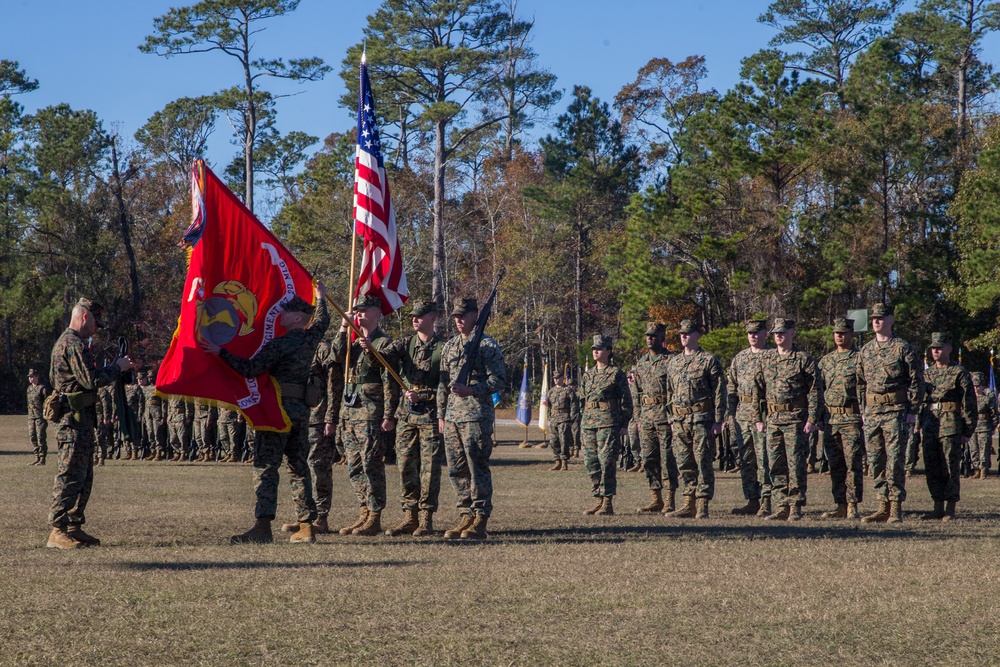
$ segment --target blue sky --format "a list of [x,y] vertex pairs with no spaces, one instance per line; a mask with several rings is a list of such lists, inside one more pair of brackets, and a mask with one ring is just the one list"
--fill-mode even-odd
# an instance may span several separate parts
[[[141,53],[137,47],[152,29],[153,20],[184,0],[4,0],[0,58],[16,59],[41,85],[38,91],[18,98],[28,111],[63,102],[96,111],[107,129],[117,129],[128,138],[155,112],[177,97],[206,94],[240,83],[240,72],[236,60],[218,53],[177,56],[169,59]],[[737,82],[741,59],[766,46],[774,31],[755,20],[768,4],[765,0],[635,0],[624,5],[606,0],[519,0],[520,16],[535,19],[534,44],[542,65],[558,76],[557,86],[569,92],[574,84],[586,84],[608,102],[650,57],[666,57],[676,61],[693,54],[705,55],[709,72],[708,85],[723,90]],[[302,92],[279,101],[278,126],[282,132],[298,130],[320,137],[352,127],[352,113],[337,104],[345,89],[337,73],[348,46],[360,40],[367,15],[380,5],[376,0],[303,0],[297,12],[271,21],[258,40],[261,55],[271,57],[320,56],[335,69],[324,81],[302,85],[272,80],[264,84],[274,93]],[[236,149],[228,146],[230,131],[223,119],[218,125],[208,159],[217,165],[227,163]]]

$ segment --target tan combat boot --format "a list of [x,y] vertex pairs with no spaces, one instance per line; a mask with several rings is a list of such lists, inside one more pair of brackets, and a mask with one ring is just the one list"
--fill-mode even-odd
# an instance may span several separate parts
[[859,519],[858,502],[849,502],[847,505],[846,519]]
[[666,514],[667,517],[676,518],[694,518],[696,513],[695,500],[694,496],[690,496],[684,495],[684,505],[680,508]]
[[36,455],[33,461],[26,465],[31,466],[38,466],[41,459],[40,455]]
[[542,442],[535,445],[534,444],[534,448],[539,449],[543,449],[548,448],[548,446],[547,442]]
[[419,525],[415,531],[411,534],[415,537],[419,537],[431,535],[434,533],[433,524],[433,511],[420,510]]
[[412,535],[419,526],[418,514],[417,510],[413,509],[404,511],[404,520],[398,525],[385,531],[386,536]]
[[789,517],[788,517],[790,521],[798,521],[803,519],[803,515],[802,510],[800,505],[796,503],[790,506]]
[[696,502],[697,510],[696,508],[695,519],[705,519],[709,518],[709,498],[698,498]]
[[316,520],[312,522],[313,528],[313,532],[316,534],[327,534],[331,533],[328,522],[328,517],[325,515],[319,515]]
[[157,451],[154,456],[152,460],[155,462],[163,461],[164,459],[160,451]]
[[847,503],[838,503],[835,509],[831,511],[822,512],[821,517],[827,519],[844,518],[848,518],[848,507]]
[[929,513],[921,517],[921,520],[941,520],[945,515],[945,506],[944,501],[934,500],[934,509]]
[[645,514],[660,513],[664,507],[664,503],[661,489],[651,489],[651,502],[647,505],[638,508],[638,513]]
[[67,527],[66,531],[69,536],[85,546],[100,546],[101,542],[98,538],[92,536],[85,532],[79,524],[72,524]]
[[43,466],[46,465],[46,454],[42,454],[38,463],[39,466]]
[[760,499],[749,499],[744,507],[732,509],[730,514],[742,516],[752,516],[757,514],[760,509]]
[[457,539],[461,537],[463,531],[469,528],[473,525],[475,519],[473,515],[469,514],[462,514],[460,517],[459,524],[453,529],[445,531],[444,538],[449,539]]
[[642,464],[641,462],[637,462],[631,467],[626,470],[627,473],[633,473],[640,472],[642,469]]
[[892,500],[889,507],[890,511],[889,518],[885,521],[888,523],[901,523],[903,520],[903,513],[901,507],[901,500]]
[[563,469],[563,461],[560,459],[556,459],[553,466],[547,470],[551,471],[559,471]]
[[254,526],[249,530],[242,534],[232,536],[230,539],[230,545],[245,544],[264,544],[273,542],[273,537],[271,527],[271,521],[266,519],[257,519]]
[[531,442],[525,441],[524,441],[518,445],[519,450],[520,449],[524,449],[531,448],[532,446]]
[[369,511],[364,524],[352,530],[351,535],[360,536],[372,536],[380,534],[382,531],[380,521],[380,512],[373,511]]
[[175,453],[169,460],[172,462],[179,462],[181,459],[181,454],[179,453]]
[[54,527],[49,535],[46,546],[47,548],[68,549],[75,549],[84,547],[85,545],[72,537],[67,533],[65,529]]
[[764,520],[777,521],[784,521],[788,520],[791,512],[789,505],[782,505],[778,511],[770,514]]
[[889,517],[889,501],[880,498],[879,503],[879,509],[875,512],[864,517],[861,520],[866,523],[879,522],[886,522]]
[[668,489],[668,493],[664,503],[664,507],[662,511],[663,514],[667,514],[676,510],[676,489]]
[[767,497],[762,499],[760,507],[757,512],[757,516],[762,518],[770,516],[772,509],[772,505],[771,498]]
[[600,509],[596,513],[596,515],[613,516],[614,514],[613,501],[613,497],[609,496],[604,498],[604,502]]
[[288,523],[282,524],[280,528],[280,532],[287,533],[296,533],[300,529],[300,525],[297,521],[292,523]]
[[942,521],[951,521],[955,519],[956,505],[956,501],[950,500],[946,502],[946,507],[943,514],[941,518]]
[[366,505],[362,505],[359,509],[359,517],[354,523],[349,526],[342,528],[338,531],[340,535],[348,535],[352,534],[353,530],[363,525],[367,519],[368,513],[368,509]]
[[299,524],[299,530],[289,537],[289,543],[315,543],[316,540],[314,532],[313,524],[308,522],[303,522]]
[[593,507],[585,512],[586,515],[594,515],[598,513],[603,506],[605,498],[601,497],[597,497],[597,504]]
[[460,537],[465,540],[484,540],[488,538],[487,530],[488,516],[480,514],[476,514],[471,526],[462,531]]

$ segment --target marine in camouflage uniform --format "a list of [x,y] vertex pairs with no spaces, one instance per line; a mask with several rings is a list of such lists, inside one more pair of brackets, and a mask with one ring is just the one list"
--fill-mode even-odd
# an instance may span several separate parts
[[168,426],[169,444],[172,451],[172,461],[188,460],[190,456],[190,450],[191,434],[194,416],[194,405],[179,396],[171,396],[168,400]]
[[991,461],[993,434],[1000,423],[1000,414],[998,410],[996,393],[987,386],[986,373],[975,372],[971,374],[976,396],[978,418],[973,438],[970,442],[973,463],[978,469],[977,478],[986,478],[989,472]]
[[[671,414],[670,396],[668,392],[668,362],[671,355],[664,347],[665,324],[649,321],[646,332],[647,352],[637,360],[632,370],[634,381],[632,385],[633,406],[637,414],[632,419],[640,424],[641,455],[642,465],[651,493],[651,503],[639,508],[638,513],[674,512],[676,491],[679,483],[679,473],[672,447]],[[665,502],[662,492],[665,471],[668,484],[668,494]]]
[[441,357],[445,341],[434,333],[438,310],[435,301],[418,301],[412,306],[411,317],[415,333],[393,342],[393,355],[396,360],[396,368],[408,387],[396,412],[397,425],[396,440],[397,465],[401,476],[401,500],[404,517],[403,522],[385,532],[391,536],[407,534],[425,536],[433,533],[433,513],[437,511],[441,482],[441,467],[444,462],[442,435],[439,430],[436,398],[440,375]]
[[864,437],[874,491],[879,500],[879,510],[861,519],[866,522],[902,522],[902,503],[906,498],[904,461],[908,433],[916,422],[916,415],[924,396],[923,366],[913,347],[891,333],[894,322],[893,308],[877,302],[870,311],[875,338],[863,346],[858,355],[857,367],[859,398],[864,404]]
[[438,428],[443,432],[449,477],[457,495],[457,506],[460,516],[459,525],[443,534],[446,538],[483,539],[487,537],[488,519],[492,512],[492,477],[489,462],[493,447],[494,408],[491,396],[506,386],[507,376],[501,349],[495,339],[483,333],[478,349],[469,351],[472,361],[467,385],[458,385],[457,380],[466,358],[466,345],[474,333],[479,312],[477,301],[473,298],[457,298],[451,314],[459,333],[446,342],[442,350],[437,399]]
[[282,406],[292,424],[289,432],[257,431],[253,464],[256,481],[256,525],[244,534],[233,536],[231,543],[268,542],[272,541],[271,524],[276,515],[279,477],[279,469],[283,459],[287,459],[292,494],[300,529],[289,538],[292,543],[315,542],[312,524],[317,515],[307,460],[309,409],[305,401],[306,389],[315,352],[329,325],[330,319],[324,298],[325,292],[320,282],[316,290],[317,307],[296,296],[284,303],[279,322],[287,331],[284,335],[271,339],[250,359],[241,358],[209,341],[201,342],[208,353],[218,353],[221,359],[238,373],[247,378],[254,378],[266,372],[280,385]]
[[921,426],[926,479],[935,509],[925,519],[951,520],[955,518],[956,503],[960,500],[960,470],[963,446],[970,441],[977,427],[978,416],[976,396],[971,377],[961,365],[951,363],[950,355],[952,348],[950,335],[944,332],[933,332],[930,345],[933,362],[924,372],[925,400],[921,412]]
[[[643,470],[643,464],[642,451],[643,447],[638,411],[634,411],[633,416],[629,423],[626,437],[623,443],[626,455],[621,457],[620,463],[623,468],[627,467],[626,472],[636,473]],[[633,406],[637,405],[635,382],[632,373],[626,373],[626,377],[631,399]],[[628,466],[629,459],[633,465]]]
[[46,546],[63,549],[100,545],[99,541],[83,531],[85,512],[92,489],[94,474],[93,452],[95,443],[97,388],[115,381],[120,373],[131,368],[131,361],[125,358],[98,370],[87,341],[101,324],[102,307],[86,299],[80,299],[72,311],[70,326],[61,334],[51,353],[50,376],[52,388],[61,394],[63,414],[57,425],[56,437],[59,449],[58,473],[55,478],[49,522],[53,526]]
[[108,385],[98,388],[96,407],[97,422],[96,427],[97,448],[95,453],[97,465],[104,466],[107,458],[114,453],[114,403],[112,391]]
[[575,436],[573,428],[580,418],[580,407],[579,398],[575,390],[567,385],[564,375],[556,375],[554,379],[556,385],[549,389],[547,394],[548,410],[548,422],[546,432],[548,443],[553,453],[555,464],[549,471],[568,470],[568,462],[575,449]]
[[[574,442],[574,450],[573,454],[574,458],[580,458],[582,446],[581,437],[581,429],[582,407],[581,412],[577,419],[573,421],[571,428]],[[567,386],[573,391],[579,402],[579,388],[577,382],[573,379],[567,379]]]
[[27,390],[27,400],[29,424],[29,438],[36,459],[28,465],[45,465],[48,448],[46,438],[47,422],[43,416],[43,407],[45,399],[49,396],[51,390],[40,380],[40,373],[34,369],[29,369],[28,375],[29,383]]
[[342,400],[344,376],[343,368],[329,342],[324,341],[320,344],[315,355],[311,372],[313,380],[321,389],[322,397],[318,405],[311,410],[310,416],[309,437],[310,447],[308,460],[313,479],[318,515],[314,525],[319,533],[329,532],[328,516],[331,510],[333,487],[333,468],[336,452],[334,441]]
[[684,506],[666,515],[675,518],[709,518],[709,501],[714,497],[715,481],[713,463],[716,456],[715,436],[719,435],[726,415],[727,403],[725,382],[721,363],[714,355],[700,348],[698,344],[701,334],[700,328],[690,320],[681,320],[679,331],[683,352],[670,358],[667,369],[667,389],[672,405],[673,448],[683,484]]
[[592,485],[592,495],[599,500],[586,514],[614,515],[613,498],[617,492],[617,459],[620,453],[621,439],[633,414],[632,396],[624,372],[610,362],[612,343],[611,338],[596,334],[591,347],[596,366],[587,370],[582,376],[580,397],[582,405],[581,435],[585,465]]
[[757,410],[755,421],[759,433],[766,428],[768,457],[773,488],[772,496],[776,511],[766,518],[774,520],[802,519],[801,509],[807,502],[808,455],[808,434],[818,429],[822,407],[822,380],[813,357],[794,344],[795,321],[784,318],[775,318],[771,331],[778,348],[765,351],[761,359],[754,405],[759,405],[760,399],[766,402],[766,417]]
[[246,434],[246,423],[239,411],[226,408],[220,408],[219,412],[218,427],[220,447],[220,458],[222,462],[227,463],[239,462],[243,459]]
[[144,411],[144,396],[140,386],[137,383],[125,384],[125,395],[127,408],[135,418],[136,423],[140,428],[138,441],[134,442],[124,433],[122,437],[125,448],[125,460],[138,460],[142,458],[141,447],[141,427]]
[[737,444],[742,490],[747,503],[744,507],[733,509],[731,514],[766,516],[770,514],[772,489],[766,443],[766,435],[757,431],[752,407],[756,379],[759,373],[761,354],[770,348],[766,343],[767,332],[766,321],[754,319],[745,322],[744,327],[751,345],[733,356],[727,375],[728,420],[726,424]]
[[194,462],[209,462],[214,460],[214,455],[212,439],[210,433],[209,426],[213,419],[213,410],[218,411],[206,401],[199,399],[194,399],[194,408],[193,433],[192,439]]
[[156,394],[154,373],[150,372],[141,377],[141,385],[144,396],[144,416],[142,425],[143,437],[150,448],[151,460],[160,461],[167,459],[166,415],[164,409],[164,400]]
[[861,405],[858,394],[857,371],[858,352],[853,348],[854,321],[846,318],[836,318],[833,327],[834,338],[837,349],[821,358],[818,365],[823,380],[824,398],[824,415],[823,420],[825,447],[829,461],[834,502],[837,506],[835,510],[822,514],[827,518],[858,518],[858,504],[863,501],[863,469],[864,447],[862,434]]
[[[395,414],[399,399],[399,387],[386,368],[356,340],[348,346],[346,323],[334,340],[333,347],[338,359],[344,361],[349,354],[350,368],[348,383],[344,392],[345,400],[340,409],[348,471],[359,505],[359,515],[354,523],[341,529],[340,534],[371,536],[381,532],[381,515],[386,503],[385,461],[385,439],[379,436],[382,430],[395,428]],[[366,295],[359,298],[353,306],[354,313],[359,317],[359,327],[367,333],[368,344],[379,352],[388,363],[392,363],[391,339],[379,326],[382,305],[380,298],[374,295]]]

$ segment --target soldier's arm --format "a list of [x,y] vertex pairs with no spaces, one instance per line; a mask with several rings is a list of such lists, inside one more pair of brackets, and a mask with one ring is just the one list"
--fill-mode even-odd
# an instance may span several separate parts
[[987,402],[989,407],[988,409],[991,420],[992,430],[995,430],[1000,423],[1000,410],[998,410],[996,395],[991,391]]
[[810,380],[810,386],[807,395],[808,400],[807,421],[815,425],[820,423],[823,406],[823,377],[814,359],[810,355],[805,366],[805,372]]
[[347,344],[349,332],[342,331],[338,331],[331,343],[331,348],[338,362],[342,364],[345,362],[348,344]]
[[574,422],[580,419],[580,401],[577,392],[567,389],[569,397],[569,407],[570,421]]
[[307,330],[314,335],[316,340],[321,340],[328,328],[331,320],[325,299],[319,299],[316,308],[312,322],[308,326]]
[[978,423],[978,406],[975,392],[970,375],[967,371],[963,370],[959,375],[959,387],[962,394],[962,403],[961,410],[963,419],[962,434],[964,438],[970,438],[975,431]]
[[726,385],[721,364],[717,357],[712,356],[708,371],[712,388],[714,393],[714,401],[715,411],[714,422],[720,424],[725,421],[727,407],[728,403]]
[[450,343],[445,343],[442,350],[439,374],[439,382],[437,390],[437,413],[439,420],[444,418],[447,405],[451,381],[449,367],[447,362],[447,358],[449,353]]
[[856,390],[859,407],[859,412],[863,415],[866,405],[866,382],[863,371],[863,367],[861,353],[855,354],[855,373],[857,384]]
[[615,379],[615,387],[620,397],[619,402],[620,407],[619,414],[620,421],[615,426],[621,428],[627,426],[632,419],[633,413],[633,404],[631,394],[625,374],[619,370]]
[[120,372],[118,364],[112,364],[101,369],[95,370],[90,367],[84,355],[84,347],[82,343],[69,346],[66,352],[68,364],[75,378],[84,390],[92,391],[113,382],[118,376]]
[[239,357],[224,349],[220,350],[220,358],[238,373],[247,378],[254,378],[268,371],[282,355],[282,338],[275,338],[268,342],[259,352],[249,359]]
[[923,368],[912,346],[906,345],[904,353],[904,360],[907,365],[910,382],[907,392],[908,396],[908,416],[912,415],[916,417],[920,407],[924,400],[925,389],[923,375]]
[[[395,420],[395,415],[399,404],[400,396],[400,387],[385,365],[380,364],[381,368],[381,379],[383,387],[384,411],[384,419]],[[376,347],[388,364],[395,365],[395,356],[392,351],[391,341],[385,338],[381,338],[376,343]],[[379,363],[376,359],[374,363]]]
[[727,378],[727,406],[729,415],[735,415],[738,405],[738,374],[735,356],[728,369]]
[[480,347],[480,357],[483,361],[487,375],[486,382],[480,383],[471,388],[476,398],[490,397],[507,385],[506,370],[501,351],[497,343],[484,340]]
[[324,423],[335,424],[339,416],[341,397],[343,390],[343,369],[341,364],[334,363],[325,367],[325,374],[327,398],[327,408],[324,420]]
[[755,423],[764,421],[764,415],[761,410],[761,405],[766,396],[766,391],[765,382],[763,374],[763,364],[759,364],[752,383],[751,398],[751,408],[752,418]]

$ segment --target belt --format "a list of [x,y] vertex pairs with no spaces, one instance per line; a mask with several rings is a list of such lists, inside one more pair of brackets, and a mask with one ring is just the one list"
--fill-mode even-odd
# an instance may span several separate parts
[[586,407],[590,409],[617,409],[618,405],[618,400],[612,400],[610,401],[587,401],[585,404]]
[[955,412],[959,409],[959,404],[955,402],[936,402],[930,404],[930,410],[937,412]]
[[664,394],[658,394],[653,396],[642,396],[641,401],[642,405],[657,405],[666,404],[669,399],[668,395]]
[[767,402],[767,409],[769,413],[786,412],[801,409],[806,409],[808,406],[808,400],[801,397],[790,402],[784,402],[780,403],[776,402]]
[[754,398],[752,395],[743,395],[737,394],[739,402],[744,403],[749,403],[753,402]]
[[696,414],[702,414],[707,412],[709,405],[708,401],[701,401],[688,407],[674,406],[673,405],[672,412],[674,416],[684,416]]
[[306,386],[301,384],[285,383],[279,383],[282,394],[282,398],[304,400],[306,391]]
[[879,393],[867,393],[866,397],[868,405],[880,405],[899,404],[904,403],[907,399],[907,394],[906,390],[897,390],[892,392],[877,394]]
[[859,410],[857,405],[839,406],[828,406],[826,408],[830,415],[837,415],[858,414]]

